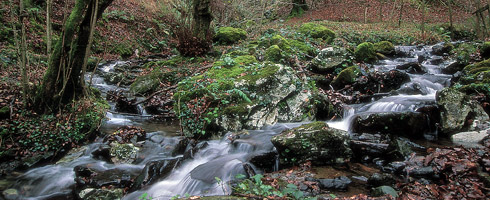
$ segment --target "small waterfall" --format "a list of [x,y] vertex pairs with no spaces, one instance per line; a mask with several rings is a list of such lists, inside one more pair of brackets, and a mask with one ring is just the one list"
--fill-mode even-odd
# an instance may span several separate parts
[[343,118],[341,121],[327,122],[327,123],[330,127],[342,130],[349,131],[350,129],[351,123],[353,118],[355,114],[355,110],[353,107],[349,106],[344,106],[344,109]]

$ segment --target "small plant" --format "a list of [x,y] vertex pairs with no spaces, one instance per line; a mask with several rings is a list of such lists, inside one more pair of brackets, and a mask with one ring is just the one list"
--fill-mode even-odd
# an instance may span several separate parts
[[143,193],[139,198],[138,196],[138,200],[149,200],[154,199],[150,196],[149,195],[149,194],[145,192],[146,193]]

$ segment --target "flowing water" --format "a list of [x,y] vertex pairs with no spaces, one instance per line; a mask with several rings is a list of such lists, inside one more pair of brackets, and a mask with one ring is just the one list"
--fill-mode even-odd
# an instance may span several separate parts
[[[233,143],[225,137],[220,140],[206,141],[207,145],[195,154],[192,159],[184,160],[180,166],[174,169],[166,178],[140,190],[126,195],[123,199],[138,199],[142,194],[146,193],[156,199],[169,199],[176,195],[214,195],[229,194],[231,189],[225,183],[231,180],[238,174],[245,174],[244,165],[250,166],[258,173],[263,171],[250,163],[251,157],[276,150],[270,142],[271,137],[278,134],[283,130],[299,126],[303,123],[281,123],[259,130],[251,130]],[[172,150],[181,138],[178,125],[152,122],[142,107],[139,115],[135,115],[115,112],[113,104],[112,109],[107,112],[107,120],[102,127],[102,133],[112,133],[119,127],[127,125],[140,126],[148,132],[147,139],[142,146],[136,163],[116,165],[94,158],[92,153],[104,145],[101,141],[97,141],[72,153],[57,163],[33,169],[15,177],[9,177],[15,180],[11,188],[17,189],[21,195],[20,199],[47,199],[55,196],[70,195],[75,185],[73,167],[81,165],[88,165],[101,170],[118,169],[130,173],[137,174],[144,168],[145,164],[151,161],[176,158],[183,155],[172,156]],[[449,64],[450,60],[444,60],[435,66],[433,61],[443,59],[430,54],[431,46],[423,47],[405,46],[396,48],[409,56],[401,58],[382,60],[374,66],[374,70],[385,71],[393,70],[396,66],[410,62],[418,62],[420,57],[430,58],[422,63],[428,73],[422,75],[410,74],[411,82],[405,84],[399,89],[397,94],[389,96],[364,104],[349,105],[345,107],[343,120],[326,122],[332,127],[348,131],[353,117],[362,113],[414,111],[418,108],[435,102],[435,95],[437,91],[448,86],[451,76],[441,74],[441,68]],[[99,66],[98,71],[93,77],[89,74],[86,79],[91,81],[92,85],[98,88],[104,93],[110,90],[117,90],[128,91],[127,87],[120,87],[106,83],[100,74],[114,71],[114,66],[126,63],[120,61]],[[414,95],[413,88],[417,89]],[[279,169],[276,163],[275,170]]]

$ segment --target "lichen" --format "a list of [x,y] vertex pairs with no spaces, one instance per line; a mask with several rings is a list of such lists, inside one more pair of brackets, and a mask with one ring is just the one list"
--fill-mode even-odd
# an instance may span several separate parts
[[215,36],[215,41],[222,44],[233,44],[238,42],[239,41],[247,38],[247,32],[244,30],[239,28],[227,27],[222,27],[218,29]]
[[302,25],[299,29],[299,32],[312,37],[313,38],[319,38],[323,39],[326,43],[330,44],[335,38],[335,33],[331,30],[325,27],[325,26],[310,22],[311,23],[306,23]]

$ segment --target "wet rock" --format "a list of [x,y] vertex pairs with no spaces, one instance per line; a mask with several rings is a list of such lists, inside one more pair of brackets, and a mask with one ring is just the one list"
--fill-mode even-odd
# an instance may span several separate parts
[[111,161],[116,164],[131,164],[136,160],[138,152],[139,152],[140,148],[136,147],[132,144],[122,144],[115,142],[114,142],[109,145],[111,146],[110,153],[111,157]]
[[322,165],[336,163],[342,163],[349,159],[352,153],[348,143],[347,132],[329,127],[325,122],[314,122],[292,129],[286,130],[271,139],[279,154],[281,165],[294,165],[308,161],[310,161],[316,165]]
[[490,148],[490,135],[485,136],[481,141],[481,144],[486,147],[489,148]]
[[274,170],[276,163],[277,158],[278,160],[278,156],[276,152],[272,151],[270,152],[261,152],[253,155],[250,160],[249,162],[251,163],[255,166],[266,171],[267,172],[271,172]]
[[427,69],[420,64],[419,63],[411,62],[412,63],[407,63],[402,65],[396,66],[396,69],[401,70],[403,70],[407,72],[407,73],[414,74],[423,74],[427,73]]
[[106,188],[102,189],[90,188],[86,188],[78,193],[78,197],[81,199],[88,200],[110,200],[121,199],[123,196],[123,189],[119,188],[108,189]]
[[420,85],[420,83],[416,82],[410,82],[412,83],[405,84],[405,86],[397,90],[398,93],[403,94],[412,95],[416,95],[420,94],[422,95],[426,95],[430,92],[426,88]]
[[115,141],[122,144],[128,143],[132,143],[135,144],[138,142],[144,141],[146,138],[146,132],[143,128],[136,126],[123,126],[119,128],[113,133],[114,134],[109,135],[105,138],[104,139],[105,142],[113,142]]
[[376,188],[375,188],[371,191],[371,195],[375,197],[379,197],[389,195],[392,197],[396,198],[398,197],[398,193],[392,187],[388,186],[380,186]]
[[397,70],[392,70],[388,72],[378,72],[367,75],[369,76],[364,76],[358,77],[356,81],[353,86],[354,86],[354,90],[359,91],[363,93],[385,93],[390,92],[399,88],[404,84],[410,81],[410,77],[407,73]]
[[408,145],[408,142],[410,141],[398,138],[398,139],[393,140],[393,141],[390,145],[390,146],[393,150],[394,151],[390,152],[390,157],[394,159],[398,159],[396,158],[403,160],[408,157],[413,153],[413,151],[409,143]]
[[150,139],[151,141],[158,144],[162,142],[164,142],[162,141],[166,138],[164,136],[157,134],[158,135],[153,135]]
[[442,44],[437,44],[432,47],[432,54],[440,56],[445,56],[449,55],[449,54],[454,48],[454,46],[450,43],[444,43]]
[[309,69],[313,72],[323,74],[327,74],[332,73],[334,72],[336,68],[342,67],[342,64],[348,64],[347,58],[351,57],[350,56],[350,55],[345,48],[337,47],[331,47],[321,50],[320,52],[311,62],[308,66]]
[[172,152],[172,156],[176,156],[179,155],[184,154],[187,148],[188,145],[189,147],[189,144],[195,145],[196,144],[195,140],[187,138],[183,138],[179,140],[179,141]]
[[483,146],[481,145],[484,138],[488,136],[487,130],[483,130],[485,131],[477,131],[463,132],[457,133],[451,136],[451,140],[454,144],[459,145],[461,145],[467,148],[482,148]]
[[335,77],[331,84],[334,88],[338,89],[342,89],[343,88],[347,85],[350,85],[354,83],[360,71],[359,67],[355,66],[351,66],[341,71],[336,78]]
[[135,177],[137,176],[138,172],[136,171],[125,170],[116,168],[107,170],[103,169],[99,169],[95,166],[85,165],[81,165],[74,168],[75,174],[75,181],[76,183],[75,188],[78,192],[86,188],[100,188],[104,187],[125,188],[131,186]]
[[79,158],[84,154],[87,149],[87,147],[85,146],[81,147],[72,149],[62,158],[58,161],[55,163],[58,164],[71,162]]
[[388,165],[383,168],[383,170],[389,172],[397,174],[399,174],[403,173],[405,168],[407,164],[405,162],[399,161],[393,161],[395,162],[388,163]]
[[441,72],[445,74],[450,74],[450,75],[454,74],[459,71],[462,71],[465,66],[458,62],[454,62],[450,64],[441,69]]
[[360,114],[354,117],[353,122],[352,128],[352,132],[359,133],[379,133],[386,134],[401,135],[413,138],[421,138],[430,128],[428,124],[428,120],[427,116],[422,113],[414,112],[400,112],[392,113],[384,112],[382,113],[366,113]]
[[201,142],[195,145],[189,145],[186,150],[183,156],[183,159],[190,159],[194,158],[194,155],[199,151],[209,146],[210,145],[206,142]]
[[404,170],[408,170],[408,172],[409,176],[417,178],[422,178],[433,179],[437,178],[434,169],[430,166],[426,166],[428,167],[419,167],[412,169],[407,168]]
[[171,173],[174,168],[178,167],[181,163],[181,159],[180,158],[177,158],[173,159],[169,159],[154,161],[147,163],[141,173],[135,178],[130,190],[131,191],[135,191],[145,186],[150,185],[166,177]]
[[369,178],[367,182],[372,187],[376,187],[384,185],[394,185],[396,182],[395,178],[393,175],[385,173],[381,174],[377,173],[373,173]]
[[389,144],[385,143],[382,141],[362,141],[352,140],[350,144],[350,146],[353,152],[355,157],[362,157],[367,155],[371,157],[378,157],[383,155],[389,152]]
[[466,95],[453,88],[446,88],[441,91],[437,93],[436,98],[437,103],[441,111],[441,120],[440,124],[442,133],[447,135],[463,130],[472,124],[473,120],[488,121],[489,117],[481,106],[476,102],[472,100]]
[[5,197],[7,199],[18,199],[19,197],[19,192],[15,189],[7,189],[2,192],[3,197]]
[[348,186],[352,181],[347,177],[346,176],[342,176],[334,179],[318,179],[317,182],[319,182],[319,185],[321,189],[334,190],[338,190],[343,191],[347,190]]
[[374,48],[377,53],[380,53],[386,56],[390,56],[394,54],[395,52],[395,48],[393,44],[391,42],[387,41],[383,41],[374,44]]

